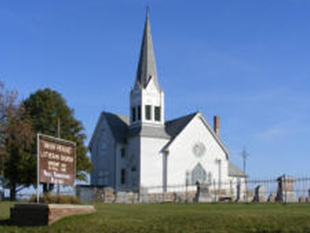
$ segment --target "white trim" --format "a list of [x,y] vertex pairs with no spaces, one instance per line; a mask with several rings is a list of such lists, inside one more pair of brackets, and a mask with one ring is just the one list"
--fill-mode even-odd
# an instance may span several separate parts
[[169,147],[174,143],[179,136],[179,135],[183,133],[190,123],[198,116],[202,121],[213,137],[219,145],[223,150],[226,155],[227,160],[228,159],[230,154],[226,147],[224,145],[221,141],[219,137],[217,137],[215,133],[212,128],[211,128],[209,124],[205,119],[203,115],[199,112],[198,111],[195,115],[186,125],[172,140],[168,142],[168,146],[166,146],[162,149],[165,151],[169,151]]
[[89,148],[92,146],[93,142],[95,139],[94,139],[96,134],[97,134],[98,129],[103,117],[105,112],[101,112],[99,118],[95,127],[94,133],[92,135],[90,141],[88,145],[88,149]]
[[44,139],[44,137],[47,138],[57,141],[59,141],[74,145],[75,147],[76,145],[76,143],[74,142],[63,139],[56,137],[51,136],[39,133],[37,134],[39,138],[40,137],[42,136]]
[[224,151],[228,159],[230,154],[229,152],[222,142],[220,138],[216,135],[212,128],[201,113],[199,111],[198,116],[199,114],[200,118],[206,126],[214,138],[218,143],[220,146]]

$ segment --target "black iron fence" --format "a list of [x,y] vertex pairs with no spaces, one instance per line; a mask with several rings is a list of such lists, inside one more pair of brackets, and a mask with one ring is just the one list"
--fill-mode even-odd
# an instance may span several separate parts
[[[58,194],[63,195],[75,195],[85,202],[125,203],[159,203],[163,202],[184,203],[234,202],[241,203],[259,203],[270,202],[293,203],[310,203],[310,177],[295,177],[284,175],[277,178],[269,179],[236,179],[225,182],[220,182],[198,183],[195,185],[179,184],[181,185],[155,186],[131,187],[122,186],[116,189],[115,188],[99,186],[77,185],[75,189],[67,190],[63,190]],[[27,201],[33,198],[35,191],[22,192],[17,194],[16,199],[22,201]],[[1,197],[0,200],[7,200],[9,194],[3,195],[3,188],[0,192]],[[51,194],[57,195],[57,189]]]
[[226,202],[257,203],[270,202],[293,203],[303,203],[310,202],[310,177],[303,177],[296,178],[284,175],[280,177],[272,179],[260,179],[234,180],[226,182],[214,182],[191,185],[182,184],[180,185],[158,186],[132,187],[119,187],[117,190],[110,187],[86,186],[77,186],[77,194],[81,200],[88,202],[126,203],[149,203],[168,202],[181,203]]

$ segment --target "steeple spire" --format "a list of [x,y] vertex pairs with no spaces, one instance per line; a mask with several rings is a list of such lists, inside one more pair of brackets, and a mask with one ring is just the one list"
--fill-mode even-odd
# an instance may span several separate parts
[[139,62],[137,72],[136,80],[136,84],[139,84],[141,88],[145,88],[148,84],[151,79],[153,79],[155,85],[160,91],[160,87],[158,83],[157,75],[153,45],[150,26],[149,17],[149,10],[147,6],[146,13],[146,18],[143,36],[140,54]]
[[156,132],[159,131],[163,134],[165,134],[164,107],[164,91],[160,87],[158,81],[157,73],[151,33],[148,10],[147,7],[146,13],[146,17],[142,42],[139,61],[134,88],[131,89],[130,96],[130,124],[132,128],[139,127],[139,130],[136,130],[136,133],[142,134],[146,134],[150,127],[156,127]]

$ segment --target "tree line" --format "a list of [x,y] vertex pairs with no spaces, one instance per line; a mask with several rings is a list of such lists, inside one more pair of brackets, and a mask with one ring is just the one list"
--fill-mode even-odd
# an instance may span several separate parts
[[[58,136],[58,126],[61,129],[60,134],[61,138],[72,141],[76,143],[76,178],[80,180],[87,180],[87,173],[91,171],[92,165],[90,160],[87,156],[87,148],[85,144],[86,137],[82,123],[74,117],[74,110],[69,107],[61,94],[48,88],[38,90],[21,102],[18,98],[18,92],[5,87],[4,83],[0,81],[0,181],[3,187],[10,189],[10,199],[15,200],[16,194],[23,189],[32,185],[36,185],[37,174],[36,173],[37,159],[36,134],[40,133],[52,136]],[[53,189],[52,184],[48,187],[45,183],[43,187],[45,193]]]

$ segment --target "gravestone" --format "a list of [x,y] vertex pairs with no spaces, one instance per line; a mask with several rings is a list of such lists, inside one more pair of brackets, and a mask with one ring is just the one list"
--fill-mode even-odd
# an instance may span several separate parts
[[181,192],[174,192],[174,202],[177,203],[181,203],[185,202],[185,197],[184,199],[185,194],[184,196]]
[[253,202],[266,202],[266,192],[264,187],[260,185],[258,185],[255,189],[255,193],[254,195]]
[[305,198],[305,202],[309,203],[310,201],[310,188],[308,191],[308,197]]
[[278,185],[276,200],[277,202],[281,202],[290,203],[297,202],[297,197],[295,192],[294,191],[294,181],[293,177],[286,175],[282,175],[277,179]]
[[175,197],[174,193],[170,192],[165,192],[164,195],[163,202],[170,203],[168,202],[172,203],[175,202]]
[[116,198],[115,202],[118,203],[129,203],[127,192],[119,191],[117,191],[116,194]]
[[276,194],[275,193],[271,193],[268,197],[267,201],[272,203],[276,201]]
[[142,186],[139,190],[139,202],[146,203],[150,202],[149,201],[148,189],[143,187]]
[[304,196],[300,196],[302,197],[299,197],[298,202],[301,203],[305,203],[306,202],[306,198]]
[[200,184],[199,182],[196,183],[197,189],[196,196],[195,198],[196,202],[201,203],[205,203],[212,202],[213,200],[212,196],[209,189],[210,185],[209,183],[204,184]]
[[103,199],[105,200],[102,200],[106,203],[111,203],[115,202],[115,197],[114,190],[112,188],[108,187],[106,188],[104,188],[103,191],[103,196],[104,194]]
[[138,201],[138,194],[134,192],[129,192],[128,194],[127,192],[128,199],[128,203],[137,203]]

